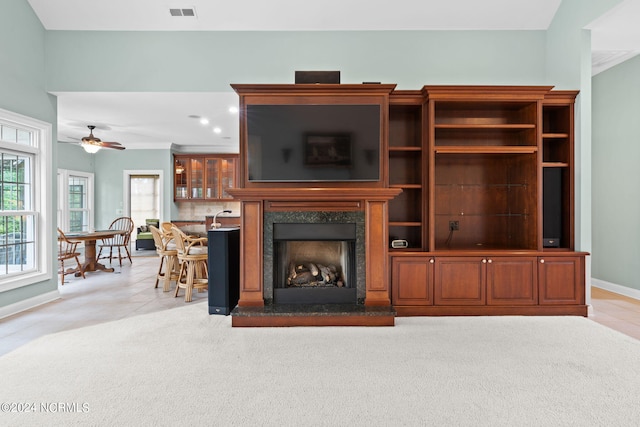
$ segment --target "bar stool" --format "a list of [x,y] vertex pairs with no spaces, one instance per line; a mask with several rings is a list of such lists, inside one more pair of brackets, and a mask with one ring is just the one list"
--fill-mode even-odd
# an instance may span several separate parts
[[177,298],[180,288],[185,288],[185,302],[192,302],[192,297],[193,289],[201,290],[208,289],[208,257],[207,238],[200,238],[188,236],[174,225],[172,231],[177,250],[177,256],[180,263],[179,272],[175,294]]
[[156,226],[149,226],[149,230],[151,231],[156,249],[156,251],[160,257],[160,264],[156,278],[155,288],[157,288],[160,280],[164,281],[163,291],[167,293],[170,289],[170,285],[172,280],[177,282],[179,274],[176,244],[173,241],[172,235],[163,234]]

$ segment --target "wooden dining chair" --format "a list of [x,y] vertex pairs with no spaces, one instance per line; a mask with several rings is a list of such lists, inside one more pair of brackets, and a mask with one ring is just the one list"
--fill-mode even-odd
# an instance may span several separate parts
[[173,240],[173,235],[164,233],[161,230],[154,226],[149,226],[149,229],[152,233],[156,250],[160,258],[160,263],[155,282],[155,288],[157,288],[160,280],[163,280],[163,292],[169,292],[171,281],[177,281],[179,276],[179,262],[177,256],[177,248],[175,243]]
[[[110,265],[114,256],[114,248],[117,248],[117,256],[121,267],[123,256],[121,249],[124,249],[126,256],[132,264],[132,259],[129,249],[129,245],[134,226],[133,220],[129,217],[119,217],[114,220],[109,227],[109,230],[119,230],[124,232],[113,237],[103,239],[99,245],[100,248],[98,253],[97,260],[108,258]],[[102,250],[109,247],[109,253],[102,256]]]
[[[60,264],[60,268],[58,272],[60,275],[61,285],[64,285],[64,275],[71,274],[80,273],[81,277],[85,278],[84,272],[82,269],[79,259],[80,254],[77,250],[77,245],[81,242],[75,241],[71,241],[67,238],[62,230],[58,227],[58,250],[57,259]],[[75,259],[77,267],[65,269],[65,260]]]
[[185,302],[192,302],[193,289],[203,290],[208,288],[208,255],[207,238],[200,238],[192,236],[188,236],[176,226],[172,226],[172,233],[177,250],[177,256],[180,264],[175,296],[176,298],[181,288],[185,288]]

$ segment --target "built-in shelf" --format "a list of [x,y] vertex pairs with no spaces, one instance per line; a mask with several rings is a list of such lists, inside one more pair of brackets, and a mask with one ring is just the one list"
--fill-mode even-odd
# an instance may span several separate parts
[[422,150],[421,147],[409,146],[396,146],[392,147],[389,147],[389,151],[392,152],[419,152]]
[[433,148],[436,154],[481,154],[485,153],[490,154],[527,154],[536,153],[539,149],[535,146],[437,146]]
[[434,126],[435,129],[444,129],[467,130],[479,130],[483,129],[500,130],[511,130],[518,131],[526,129],[535,129],[535,124],[527,124],[529,123],[521,124],[464,124],[436,123]]
[[390,221],[389,224],[390,226],[403,227],[421,227],[422,223],[420,222],[399,221],[396,222]]
[[422,185],[418,184],[391,184],[388,186],[392,188],[411,189],[421,189],[422,187]]

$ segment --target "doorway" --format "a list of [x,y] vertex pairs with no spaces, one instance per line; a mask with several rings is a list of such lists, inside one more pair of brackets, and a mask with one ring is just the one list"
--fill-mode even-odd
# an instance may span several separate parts
[[124,199],[125,203],[124,210],[124,214],[131,217],[134,223],[134,232],[131,237],[131,246],[135,248],[136,231],[141,225],[145,225],[147,219],[158,219],[162,222],[161,206],[163,206],[163,171],[159,170],[124,170]]

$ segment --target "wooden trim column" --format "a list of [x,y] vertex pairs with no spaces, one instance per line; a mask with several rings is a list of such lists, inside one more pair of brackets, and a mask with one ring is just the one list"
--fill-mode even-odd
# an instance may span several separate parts
[[240,252],[240,293],[238,306],[264,306],[263,288],[263,253],[262,249],[263,243],[263,203],[260,201],[242,201],[242,214]]
[[366,290],[365,305],[370,306],[391,306],[390,292],[387,249],[388,247],[388,239],[386,231],[388,204],[387,200],[381,201],[377,200],[375,201],[366,201],[365,206],[366,238],[365,242],[366,250]]

